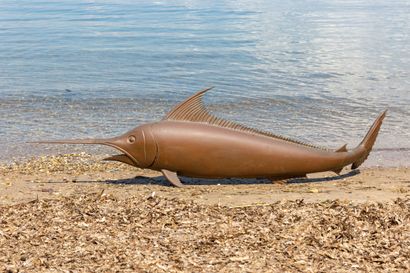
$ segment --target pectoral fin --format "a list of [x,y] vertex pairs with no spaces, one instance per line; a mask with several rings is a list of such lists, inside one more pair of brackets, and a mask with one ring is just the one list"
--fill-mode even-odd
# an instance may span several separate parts
[[177,187],[184,187],[184,186],[181,182],[176,173],[177,172],[173,172],[166,170],[161,170],[161,171],[168,181],[173,185]]

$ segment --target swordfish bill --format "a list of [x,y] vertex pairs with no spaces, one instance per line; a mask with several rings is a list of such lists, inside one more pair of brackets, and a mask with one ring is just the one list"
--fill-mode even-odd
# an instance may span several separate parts
[[207,111],[202,99],[204,94],[212,88],[208,88],[198,92],[176,106],[160,121],[141,125],[120,136],[106,139],[91,139],[69,140],[43,141],[35,143],[66,144],[94,144],[107,145],[117,149],[122,153],[105,159],[124,163],[137,167],[161,171],[171,184],[179,187],[183,186],[178,176],[205,178],[260,178],[279,179],[298,177],[303,177],[310,173],[332,171],[339,174],[344,167],[350,165],[352,169],[356,169],[367,159],[375,142],[387,110],[383,112],[378,116],[360,144],[349,151],[345,145],[337,149],[329,149],[245,126],[238,123],[220,118]]

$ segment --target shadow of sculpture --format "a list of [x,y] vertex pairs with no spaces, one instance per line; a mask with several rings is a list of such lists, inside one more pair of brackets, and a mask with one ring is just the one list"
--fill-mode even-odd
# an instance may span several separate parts
[[[254,178],[250,179],[231,178],[217,179],[208,179],[194,178],[184,177],[180,180],[187,186],[198,185],[246,185],[271,184],[282,180],[274,181],[270,179],[261,178],[261,179]],[[122,185],[153,185],[170,186],[169,181],[163,176],[151,177],[139,176],[135,176],[137,177],[127,179],[111,180],[101,181],[109,184]],[[285,180],[288,184],[298,184],[309,183],[326,182],[335,181],[355,176],[360,174],[360,170],[354,170],[342,175],[338,175],[330,177],[318,178],[296,178]]]
[[[262,178],[255,178],[247,179],[235,178],[213,179],[208,179],[184,177],[181,179],[186,186],[203,185],[201,186],[210,185],[257,185],[277,183],[283,182],[283,184],[300,184],[335,181],[355,176],[360,174],[360,170],[354,170],[344,174],[330,177],[316,178],[295,178],[284,180],[277,180]],[[150,177],[144,176],[137,176],[132,178],[109,180],[87,180],[71,181],[71,182],[80,184],[93,183],[103,183],[115,185],[148,185],[171,186],[167,179],[163,176]],[[66,183],[68,182],[54,181],[50,181],[47,183]]]
[[[264,184],[272,184],[272,181],[268,179],[243,179],[235,178],[213,179],[204,179],[198,178],[182,177],[182,181],[186,186],[201,185],[241,185]],[[127,179],[111,180],[107,180],[102,182],[112,184],[119,185],[152,185],[171,186],[167,179],[163,176],[151,177],[137,176],[137,177]]]
[[327,182],[340,180],[342,179],[352,177],[357,175],[360,174],[360,170],[356,169],[357,170],[353,170],[345,174],[328,177],[318,178],[296,178],[287,180],[287,183],[290,184],[299,184],[308,183]]

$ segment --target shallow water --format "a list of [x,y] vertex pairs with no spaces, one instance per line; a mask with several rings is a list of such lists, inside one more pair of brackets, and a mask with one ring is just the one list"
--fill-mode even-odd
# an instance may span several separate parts
[[75,137],[112,136],[126,131],[139,124],[160,119],[175,104],[196,91],[208,86],[217,87],[205,96],[212,111],[222,116],[265,130],[333,148],[347,143],[350,148],[359,143],[378,113],[385,109],[389,111],[375,147],[376,151],[370,159],[367,165],[410,165],[410,12],[409,1],[244,1],[124,1],[5,1],[0,1],[0,150],[0,160],[63,151],[79,151],[84,147],[65,147],[61,148],[27,145],[26,141]]

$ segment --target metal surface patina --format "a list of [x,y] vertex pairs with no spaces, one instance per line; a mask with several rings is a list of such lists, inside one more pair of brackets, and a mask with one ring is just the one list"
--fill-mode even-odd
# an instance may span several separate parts
[[219,118],[211,114],[203,104],[202,97],[211,88],[207,88],[195,94],[176,106],[160,121],[141,125],[118,137],[103,139],[89,139],[46,141],[40,141],[35,143],[70,144],[98,144],[111,146],[119,150],[121,154],[112,156],[104,160],[119,161],[137,167],[161,171],[166,178],[175,186],[179,187],[183,186],[178,176],[205,178],[257,178],[284,179],[300,177],[306,177],[306,174],[327,171],[332,171],[339,174],[344,167],[350,165],[352,169],[358,168],[367,158],[374,144],[386,112],[382,112],[375,121],[362,141],[356,148],[348,151],[346,145],[334,150],[323,148],[255,129],[230,121]]

